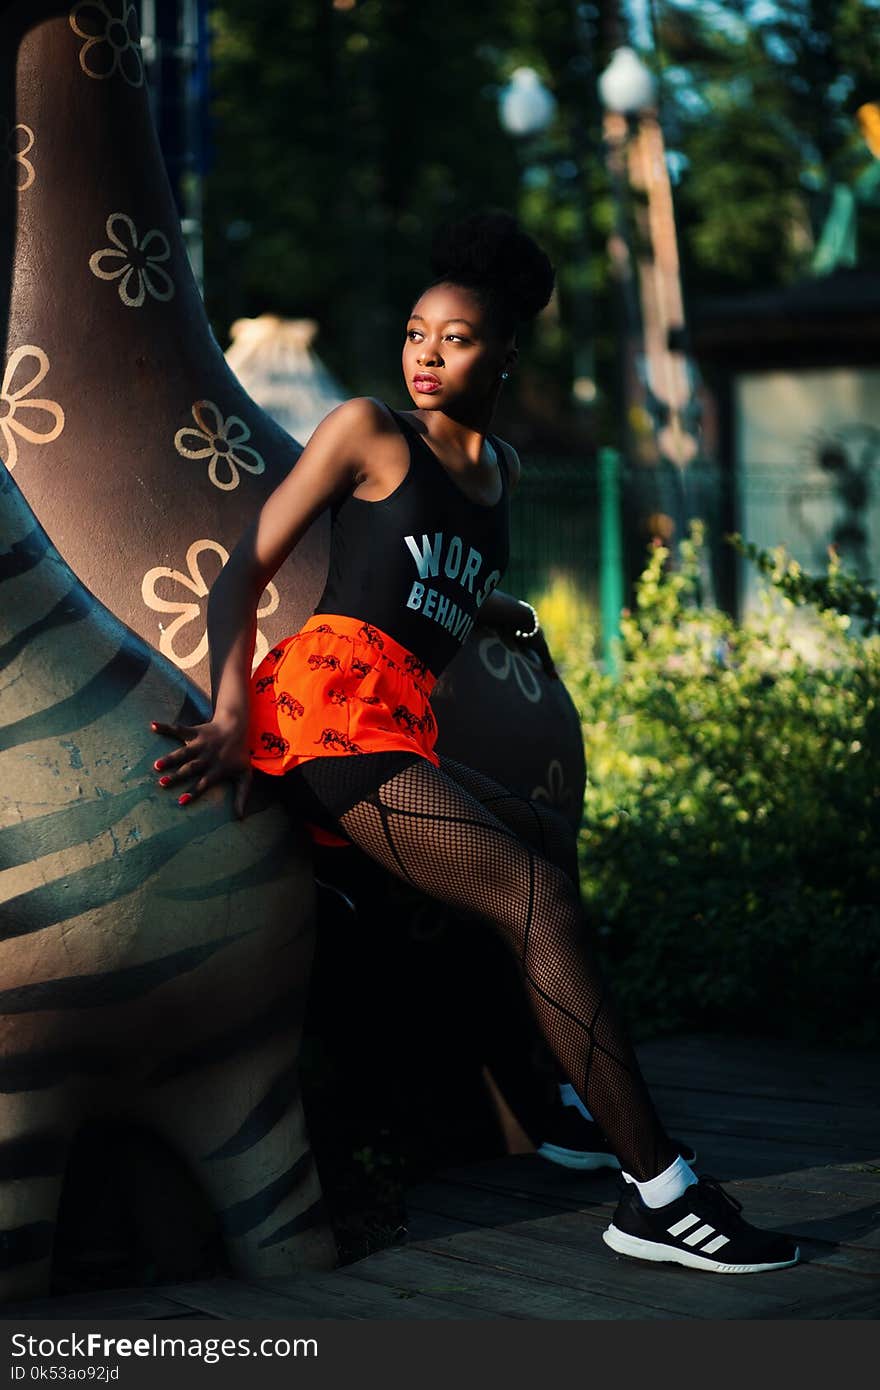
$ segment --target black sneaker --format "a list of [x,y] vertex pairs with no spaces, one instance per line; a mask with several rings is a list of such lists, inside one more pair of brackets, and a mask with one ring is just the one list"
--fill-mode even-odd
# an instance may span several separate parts
[[[619,1170],[620,1164],[603,1132],[595,1121],[585,1119],[574,1105],[558,1105],[545,1126],[546,1137],[536,1150],[539,1155],[554,1164],[578,1171]],[[681,1141],[673,1140],[681,1157],[688,1163],[693,1163],[696,1157],[694,1149]]]
[[714,1178],[703,1176],[680,1197],[661,1208],[650,1209],[642,1200],[635,1185],[628,1182],[611,1224],[603,1234],[603,1241],[618,1253],[641,1260],[675,1263],[719,1274],[753,1273],[783,1268],[798,1263],[799,1249],[789,1236],[755,1229],[740,1216],[741,1204],[722,1189]]

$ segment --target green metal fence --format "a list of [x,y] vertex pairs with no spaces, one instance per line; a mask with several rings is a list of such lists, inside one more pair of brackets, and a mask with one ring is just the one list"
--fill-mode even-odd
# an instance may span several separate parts
[[598,554],[599,532],[598,477],[595,461],[590,458],[555,457],[533,457],[523,463],[521,482],[512,502],[511,519],[511,562],[503,585],[510,591],[524,596],[542,593],[560,574],[570,580],[579,592],[593,604],[598,605]]
[[[598,615],[600,608],[600,549],[601,545],[600,470],[597,458],[578,456],[533,456],[524,460],[521,484],[513,499],[511,517],[511,561],[504,588],[525,597],[542,593],[560,576],[571,582]],[[648,467],[621,461],[619,477],[620,528],[623,540],[622,552],[614,561],[622,570],[615,591],[628,603],[635,580],[644,567],[652,534],[668,535],[674,545],[688,533],[689,519],[696,516],[705,522],[706,534],[704,602],[725,604],[734,558],[723,542],[723,531],[730,525],[723,495],[723,478],[715,464],[698,459],[681,476],[671,464]]]

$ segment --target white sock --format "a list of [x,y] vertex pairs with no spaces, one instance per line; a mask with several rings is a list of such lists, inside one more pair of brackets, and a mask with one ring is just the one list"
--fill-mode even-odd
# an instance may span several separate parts
[[565,1083],[559,1083],[559,1090],[560,1097],[564,1106],[574,1106],[586,1120],[592,1121],[593,1117],[578,1096],[572,1085]]
[[622,1175],[626,1181],[634,1183],[642,1199],[649,1208],[655,1209],[665,1206],[674,1201],[686,1191],[688,1187],[697,1183],[698,1179],[692,1168],[679,1155],[669,1167],[653,1178],[643,1182],[636,1181],[632,1176],[624,1171]]

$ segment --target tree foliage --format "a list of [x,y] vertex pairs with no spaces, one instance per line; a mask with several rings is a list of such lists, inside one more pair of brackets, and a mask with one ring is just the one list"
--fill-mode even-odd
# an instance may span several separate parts
[[[518,212],[559,267],[559,300],[525,339],[524,367],[506,401],[523,445],[572,443],[571,385],[578,343],[594,337],[604,404],[598,435],[614,438],[616,362],[615,321],[606,244],[615,219],[603,160],[596,78],[621,36],[618,0],[484,0],[479,6],[451,1],[440,9],[394,0],[362,0],[347,8],[322,0],[219,0],[212,6],[215,162],[205,184],[207,307],[222,342],[234,317],[266,311],[313,316],[320,323],[319,349],[351,390],[396,394],[402,319],[425,276],[428,242],[436,223],[482,205],[502,205]],[[655,0],[656,47],[644,55],[661,76],[661,116],[680,176],[676,192],[687,292],[760,287],[789,280],[806,268],[834,181],[851,181],[871,158],[852,118],[859,103],[880,97],[880,0]],[[515,66],[534,66],[558,99],[558,118],[544,135],[516,142],[499,124],[496,99]],[[880,211],[862,209],[861,252],[871,264],[880,260]]]
[[[636,605],[622,623],[621,676],[615,681],[591,663],[569,678],[581,703],[589,774],[582,839],[582,878],[586,899],[627,1012],[644,1035],[690,1028],[750,1032],[829,1042],[875,1043],[880,1035],[876,1006],[880,950],[880,636],[854,636],[849,611],[877,600],[854,576],[842,577],[834,558],[824,579],[796,573],[781,552],[764,572],[762,606],[742,624],[693,602],[699,584],[701,535],[697,526],[675,572],[669,572],[665,547],[654,547],[638,587]],[[795,606],[820,601],[807,625],[792,622]]]
[[[806,272],[837,181],[850,186],[873,158],[860,133],[855,113],[863,103],[880,100],[880,4],[873,0],[715,0],[697,6],[690,0],[661,0],[657,5],[657,60],[662,75],[667,139],[685,156],[685,170],[678,188],[678,206],[689,293],[779,284]],[[860,252],[864,262],[880,268],[880,209],[860,209]]]
[[[613,219],[598,143],[595,69],[608,57],[599,45],[594,63],[588,51],[599,24],[574,25],[572,0],[487,0],[478,7],[453,3],[438,11],[396,0],[366,0],[347,10],[323,0],[303,0],[293,7],[277,0],[219,0],[213,10],[215,162],[205,186],[207,305],[221,342],[235,316],[265,311],[314,316],[322,326],[318,347],[353,392],[397,390],[401,318],[425,279],[429,238],[437,223],[483,205],[514,209],[548,250],[558,269],[559,301],[525,339],[524,368],[517,376],[522,443],[529,443],[529,420],[545,446],[571,439],[572,320],[587,288],[596,299],[591,323],[576,330],[594,333],[610,379],[615,353],[604,241]],[[516,66],[534,65],[558,99],[558,119],[546,133],[522,142],[505,133],[498,118],[498,94]]]

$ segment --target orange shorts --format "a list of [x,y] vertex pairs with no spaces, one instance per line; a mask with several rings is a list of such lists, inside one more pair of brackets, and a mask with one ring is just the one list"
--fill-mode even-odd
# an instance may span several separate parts
[[271,775],[281,775],[312,758],[392,751],[413,752],[438,765],[440,760],[434,751],[438,728],[428,699],[436,679],[416,657],[384,632],[355,618],[321,614],[313,616],[298,633],[285,639],[269,652],[253,674],[249,742],[252,766]]

